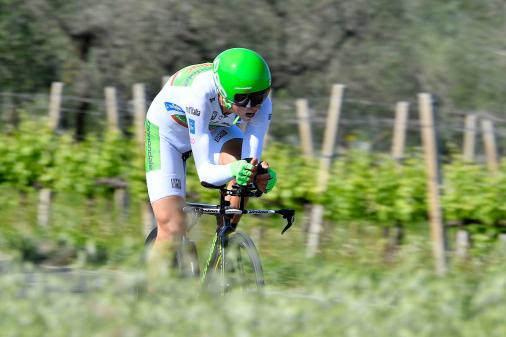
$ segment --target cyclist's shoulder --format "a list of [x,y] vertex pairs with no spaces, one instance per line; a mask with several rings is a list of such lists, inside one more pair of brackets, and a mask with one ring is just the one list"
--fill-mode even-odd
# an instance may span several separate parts
[[212,73],[212,63],[201,63],[203,64],[198,64],[187,66],[178,71],[173,75],[170,78],[164,87],[168,92],[174,92],[181,93],[189,99],[193,101],[205,101],[217,96],[217,90]]
[[169,81],[169,85],[179,87],[192,87],[206,81],[212,80],[212,63],[201,63],[187,66],[183,68],[178,71],[171,77]]

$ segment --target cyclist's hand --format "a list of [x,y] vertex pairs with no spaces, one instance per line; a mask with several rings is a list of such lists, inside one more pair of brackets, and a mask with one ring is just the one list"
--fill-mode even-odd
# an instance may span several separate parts
[[254,165],[249,163],[245,160],[239,160],[230,164],[230,168],[232,174],[236,180],[237,184],[242,185],[247,185],[250,181],[253,174],[252,170],[254,169]]
[[276,175],[274,171],[270,168],[267,162],[264,161],[260,163],[263,170],[267,172],[260,174],[256,176],[256,181],[255,181],[257,188],[261,191],[265,193],[270,191],[274,185],[270,186],[271,183],[272,185],[273,178],[274,176],[274,180],[276,179],[275,175]]
[[273,189],[277,182],[277,175],[275,171],[271,168],[269,166],[268,171],[269,179],[266,186],[266,193],[270,192]]

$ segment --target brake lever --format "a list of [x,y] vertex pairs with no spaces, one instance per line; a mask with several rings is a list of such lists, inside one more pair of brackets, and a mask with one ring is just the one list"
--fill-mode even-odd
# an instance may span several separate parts
[[276,213],[281,214],[283,217],[283,219],[287,220],[287,224],[283,229],[281,233],[282,234],[283,234],[292,226],[295,219],[295,211],[291,209],[284,209],[276,211]]

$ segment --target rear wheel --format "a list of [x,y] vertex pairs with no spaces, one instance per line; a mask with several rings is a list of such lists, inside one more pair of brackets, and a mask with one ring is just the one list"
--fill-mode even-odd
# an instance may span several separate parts
[[176,252],[175,256],[175,260],[177,268],[180,272],[182,276],[187,277],[199,277],[200,273],[198,255],[195,243],[187,238],[183,237],[180,245]]
[[[183,237],[177,250],[176,250],[172,264],[173,268],[178,271],[181,276],[186,277],[198,277],[200,273],[197,249],[195,243],[191,240],[185,237]],[[145,241],[145,259],[147,255],[157,237],[157,229],[156,227],[151,230]]]

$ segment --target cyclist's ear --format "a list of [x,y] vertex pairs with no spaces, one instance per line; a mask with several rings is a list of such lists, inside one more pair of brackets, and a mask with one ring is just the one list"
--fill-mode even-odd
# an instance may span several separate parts
[[253,165],[256,166],[258,163],[258,159],[256,158],[251,158],[253,159],[249,162]]

